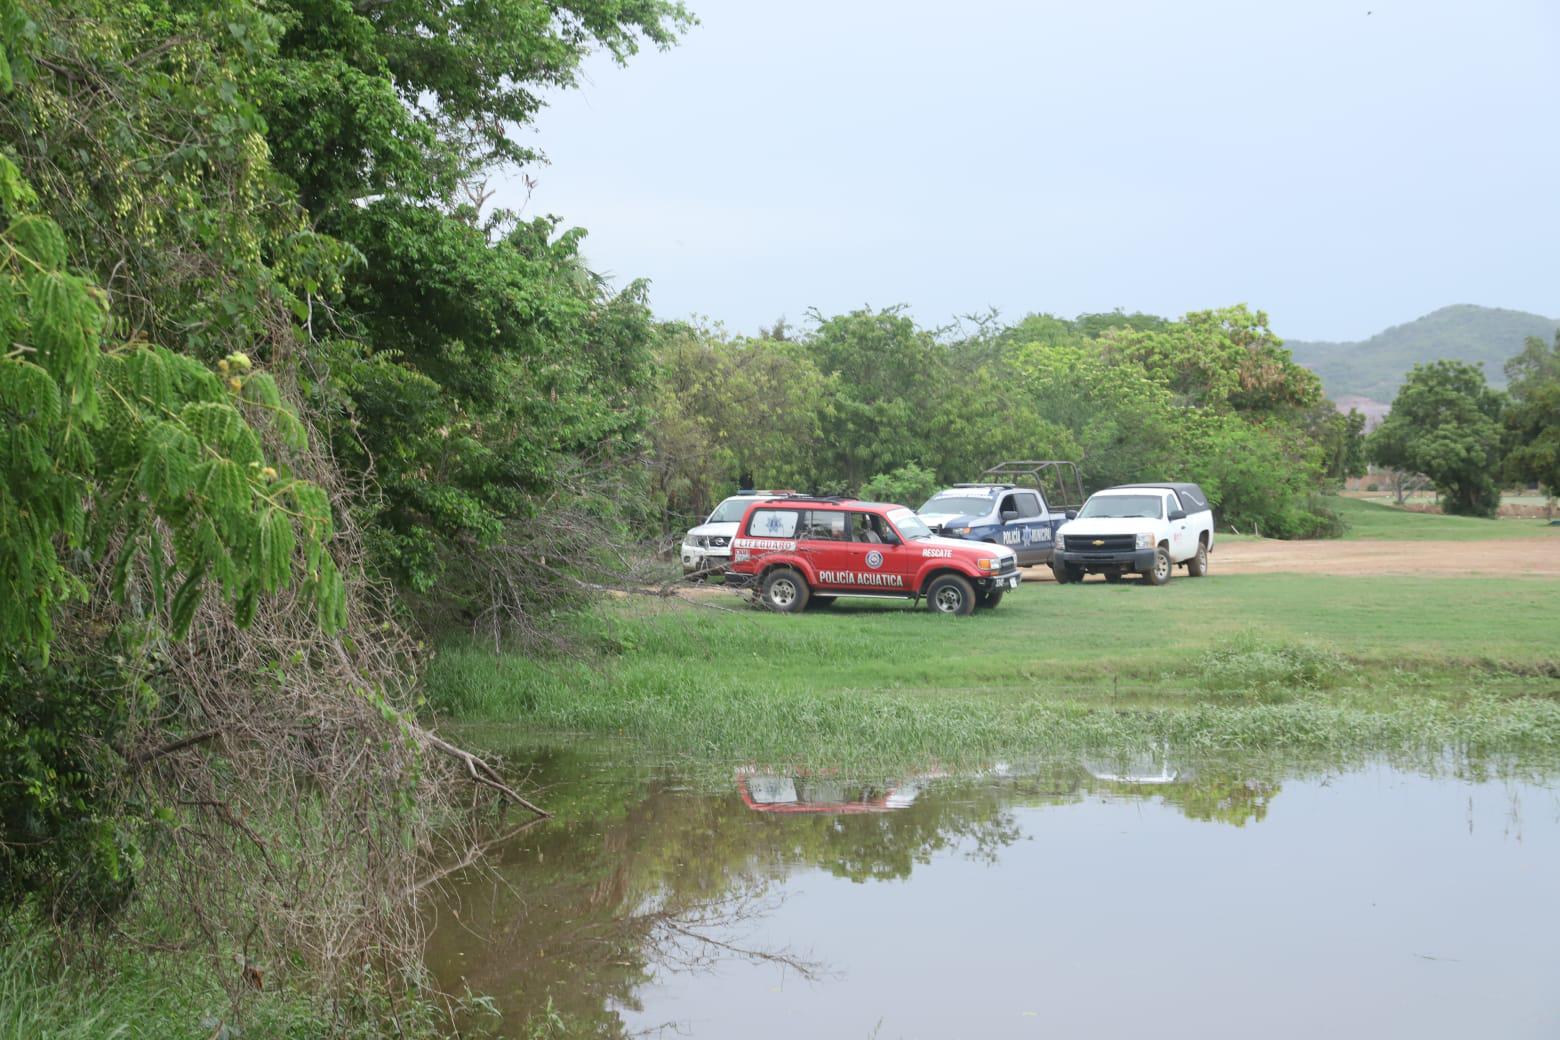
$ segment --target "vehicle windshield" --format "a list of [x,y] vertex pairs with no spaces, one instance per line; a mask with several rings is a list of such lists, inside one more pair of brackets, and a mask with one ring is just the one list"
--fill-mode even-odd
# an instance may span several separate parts
[[992,504],[991,497],[954,493],[939,493],[926,501],[917,512],[936,514],[974,515],[983,516],[990,512]]
[[902,538],[909,540],[916,540],[933,537],[931,531],[914,513],[907,509],[901,508],[889,512],[887,516],[897,529]]
[[749,498],[734,497],[725,500],[717,506],[707,519],[706,523],[737,523],[742,519],[747,507],[755,499]]
[[1162,518],[1162,496],[1145,494],[1141,495],[1097,495],[1090,498],[1079,513],[1077,518]]

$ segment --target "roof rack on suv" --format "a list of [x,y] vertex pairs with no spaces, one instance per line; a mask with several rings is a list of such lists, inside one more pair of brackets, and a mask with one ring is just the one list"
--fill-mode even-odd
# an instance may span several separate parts
[[837,504],[854,500],[844,496],[836,496],[814,495],[793,493],[773,496],[773,500],[780,501],[805,502],[815,502]]
[[1067,510],[1081,508],[1086,498],[1076,464],[1065,460],[1015,460],[1000,463],[985,470],[982,475],[1016,483],[1025,480],[1040,490],[1051,510]]

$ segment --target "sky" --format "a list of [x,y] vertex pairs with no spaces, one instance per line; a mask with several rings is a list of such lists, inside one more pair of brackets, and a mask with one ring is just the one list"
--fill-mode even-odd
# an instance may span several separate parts
[[1278,334],[1295,339],[1357,340],[1450,303],[1479,303],[1560,316],[1560,58],[1560,4],[1550,0],[1240,0],[968,0],[964,3],[862,0],[686,0],[701,22],[671,51],[643,51],[623,67],[595,57],[576,90],[560,92],[520,140],[547,153],[528,194],[516,173],[495,179],[496,202],[587,228],[586,259],[619,286],[646,277],[659,318],[707,317],[739,333],[820,312],[901,305],[928,327],[994,308],[1008,321],[1039,310],[1065,316],[1120,308],[1168,315],[1242,302],[1267,311]]

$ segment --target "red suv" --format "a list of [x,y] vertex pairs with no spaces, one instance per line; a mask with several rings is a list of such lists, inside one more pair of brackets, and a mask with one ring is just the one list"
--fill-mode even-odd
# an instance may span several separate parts
[[965,616],[977,607],[996,607],[1006,590],[1017,587],[1020,581],[1015,553],[1006,547],[934,536],[913,512],[901,506],[822,497],[786,496],[754,503],[748,508],[732,542],[732,559],[725,581],[728,586],[756,588],[763,603],[778,612],[797,612],[811,603],[823,607],[839,596],[924,599],[933,612]]

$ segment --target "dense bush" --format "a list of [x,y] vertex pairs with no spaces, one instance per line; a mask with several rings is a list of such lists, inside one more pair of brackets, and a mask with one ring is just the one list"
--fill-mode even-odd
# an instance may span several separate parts
[[1141,315],[1085,315],[1073,321],[1033,315],[1008,328],[988,323],[970,333],[931,334],[897,310],[821,317],[801,335],[734,340],[696,328],[672,327],[660,357],[661,402],[650,429],[669,515],[696,515],[751,474],[759,485],[854,493],[917,504],[937,485],[978,479],[984,468],[1008,458],[1075,459],[1088,489],[1143,480],[1193,480],[1205,486],[1223,522],[1280,537],[1318,537],[1338,530],[1334,519],[1315,509],[1314,491],[1358,467],[1362,418],[1332,415],[1314,375],[1293,363],[1261,313],[1237,307],[1168,321]]

